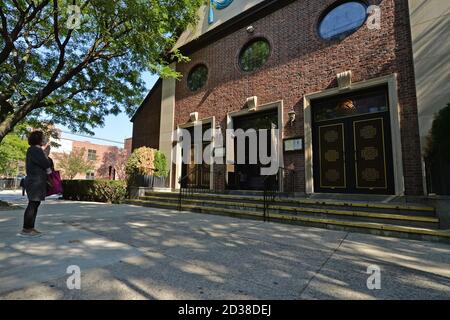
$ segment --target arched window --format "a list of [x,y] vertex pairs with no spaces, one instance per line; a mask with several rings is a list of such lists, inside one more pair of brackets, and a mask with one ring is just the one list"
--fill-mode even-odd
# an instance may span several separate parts
[[192,91],[196,91],[205,85],[208,77],[208,68],[203,64],[199,64],[192,68],[188,76],[187,80],[187,84],[188,88]]
[[338,39],[342,39],[359,29],[365,22],[367,17],[367,8],[366,4],[360,1],[347,1],[338,3],[338,5],[334,5],[326,10],[319,23],[319,31],[320,37],[326,40]]
[[253,71],[261,67],[266,63],[269,58],[271,49],[269,42],[265,39],[259,38],[251,41],[246,44],[241,50],[239,57],[239,65],[242,70],[248,72]]

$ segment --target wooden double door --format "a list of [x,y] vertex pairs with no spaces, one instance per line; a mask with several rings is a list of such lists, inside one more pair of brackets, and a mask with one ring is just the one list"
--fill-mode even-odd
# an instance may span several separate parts
[[[317,104],[313,125],[313,157],[314,187],[314,192],[390,194],[395,194],[393,171],[393,164],[389,110],[385,89],[381,88],[375,91],[361,93],[348,97],[339,97],[331,101],[325,101]],[[330,110],[329,106],[337,105],[335,109]]]
[[350,116],[313,123],[313,164],[315,192],[389,194],[394,194],[393,164],[389,113],[385,107],[383,112],[375,112],[366,114]]

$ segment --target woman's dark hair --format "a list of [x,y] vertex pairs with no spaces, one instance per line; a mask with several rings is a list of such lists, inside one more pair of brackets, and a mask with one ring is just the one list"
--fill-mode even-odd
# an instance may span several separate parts
[[30,146],[39,145],[39,146],[44,144],[45,138],[44,133],[41,131],[34,131],[32,132],[31,132],[28,138],[28,143]]

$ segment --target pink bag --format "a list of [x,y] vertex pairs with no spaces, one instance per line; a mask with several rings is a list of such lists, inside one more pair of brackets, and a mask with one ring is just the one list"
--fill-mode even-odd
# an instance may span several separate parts
[[63,191],[62,186],[62,182],[59,171],[53,171],[52,173],[47,176],[48,182],[47,192],[46,196],[48,196],[56,194],[61,194]]

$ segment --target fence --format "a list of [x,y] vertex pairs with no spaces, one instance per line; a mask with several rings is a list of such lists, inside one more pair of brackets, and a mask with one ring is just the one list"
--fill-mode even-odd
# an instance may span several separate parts
[[7,178],[5,179],[0,179],[0,190],[15,190],[20,188],[20,182],[21,178]]

